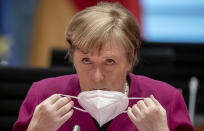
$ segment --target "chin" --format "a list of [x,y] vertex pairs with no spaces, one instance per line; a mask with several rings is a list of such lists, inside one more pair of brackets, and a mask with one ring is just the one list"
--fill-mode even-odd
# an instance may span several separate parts
[[91,89],[88,91],[99,90],[110,91],[110,90],[106,88],[102,88],[100,89]]

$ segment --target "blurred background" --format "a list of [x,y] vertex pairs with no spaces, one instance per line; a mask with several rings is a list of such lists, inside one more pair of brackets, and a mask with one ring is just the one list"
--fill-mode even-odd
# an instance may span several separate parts
[[[7,64],[10,66],[21,66],[44,67],[49,67],[51,63],[51,54],[53,49],[66,49],[65,36],[64,34],[65,28],[69,22],[70,18],[78,11],[86,7],[96,4],[99,0],[87,0],[89,1],[81,0],[20,0],[16,1],[14,0],[0,0],[0,59],[3,64]],[[139,21],[143,36],[143,40],[151,42],[173,43],[204,44],[204,4],[203,0],[179,0],[181,1],[173,0],[166,1],[158,0],[129,0],[125,1],[119,0],[122,4],[132,12]],[[108,0],[111,1],[118,1],[116,0]]]
[[[5,125],[5,118],[8,122],[7,124],[13,123],[17,115],[19,107],[31,83],[43,78],[71,73],[75,72],[72,65],[65,57],[67,46],[65,40],[65,29],[71,18],[76,12],[93,5],[101,0],[0,0],[0,70],[1,112],[0,126]],[[139,23],[142,34],[142,47],[140,53],[140,62],[133,70],[134,73],[144,75],[167,82],[180,90],[183,95],[193,123],[197,131],[204,130],[204,67],[204,0],[169,0],[165,1],[161,0],[107,0],[113,2],[118,1],[131,11]],[[14,93],[9,93],[16,86]],[[17,113],[8,114],[13,111]],[[15,105],[14,109],[11,105]],[[10,110],[7,109],[9,105]]]

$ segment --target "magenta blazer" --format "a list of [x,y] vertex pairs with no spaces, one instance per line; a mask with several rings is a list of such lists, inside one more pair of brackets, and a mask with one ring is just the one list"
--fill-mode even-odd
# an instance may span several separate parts
[[[166,110],[168,122],[168,124],[170,131],[193,131],[194,129],[190,121],[188,113],[183,97],[179,91],[175,88],[168,84],[157,80],[154,80],[144,76],[139,76],[129,73],[130,82],[130,86],[129,97],[149,97],[152,93],[154,96]],[[35,107],[44,100],[53,94],[64,94],[76,96],[80,93],[80,89],[79,80],[76,74],[71,75],[67,75],[54,78],[50,78],[42,80],[38,82],[33,83],[26,97],[21,106],[18,118],[13,127],[13,131],[26,131],[33,114]],[[82,131],[97,131],[97,128],[91,116],[89,113],[85,113],[75,110],[74,111],[73,116],[66,122],[60,127],[59,131],[72,131],[74,125],[79,125]],[[132,123],[127,114],[124,113],[114,118],[107,129],[107,131],[139,131],[133,123]],[[129,100],[129,106],[131,106],[138,102],[136,100]],[[75,104],[74,106],[82,108],[77,101],[78,100],[73,99]]]

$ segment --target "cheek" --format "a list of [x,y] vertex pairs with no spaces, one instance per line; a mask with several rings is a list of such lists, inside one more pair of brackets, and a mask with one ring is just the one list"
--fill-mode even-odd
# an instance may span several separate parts
[[120,73],[120,76],[124,77],[124,76],[128,75],[127,74],[131,69],[131,65],[127,63],[122,65],[118,68],[117,73],[118,71],[118,76]]
[[90,81],[89,77],[86,77],[88,76],[84,74],[86,73],[79,74],[81,73],[77,73],[79,78],[80,86],[80,87],[82,91],[91,90],[89,89],[90,85]]
[[77,66],[79,67],[75,67],[77,74],[79,78],[80,82],[81,83],[85,84],[88,83],[90,77],[89,76],[89,72],[85,70],[82,68],[80,67],[82,66]]
[[117,72],[116,70],[111,74],[108,76],[107,82],[111,84],[111,90],[119,91],[123,91],[123,87],[126,80],[127,70],[126,71],[123,67],[123,69],[117,69]]
[[82,91],[88,90],[87,87],[88,87],[89,77],[87,77],[87,72],[81,68],[80,64],[76,62],[75,62],[74,66],[76,70],[79,80],[80,84],[80,87]]

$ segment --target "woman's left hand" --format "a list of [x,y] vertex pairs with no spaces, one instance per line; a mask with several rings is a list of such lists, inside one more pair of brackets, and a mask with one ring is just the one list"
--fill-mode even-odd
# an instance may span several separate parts
[[150,95],[150,97],[143,100],[138,101],[137,104],[134,104],[131,109],[129,106],[128,111],[128,115],[129,117],[135,125],[139,130],[140,131],[169,131],[168,125],[167,122],[167,118],[166,111],[159,102],[155,99],[153,95]]

